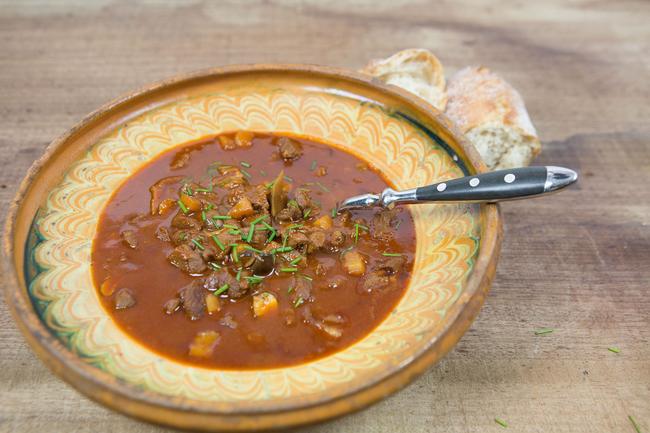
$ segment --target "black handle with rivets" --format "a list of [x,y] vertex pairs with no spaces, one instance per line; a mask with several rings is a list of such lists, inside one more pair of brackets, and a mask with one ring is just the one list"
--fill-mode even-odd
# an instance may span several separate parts
[[495,171],[451,180],[415,189],[416,201],[453,201],[488,202],[517,199],[537,195],[556,190],[575,182],[577,175],[574,171],[560,167],[534,166]]

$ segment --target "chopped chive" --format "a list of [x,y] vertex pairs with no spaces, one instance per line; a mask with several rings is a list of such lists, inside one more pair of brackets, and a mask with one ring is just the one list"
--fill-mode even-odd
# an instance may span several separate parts
[[241,273],[242,271],[240,268],[237,272],[236,276],[236,280],[239,281],[240,281],[241,277]]
[[187,214],[189,212],[187,207],[183,204],[181,200],[177,200],[177,203],[180,208],[184,214]]
[[249,243],[251,242],[255,231],[255,223],[252,223],[250,226],[248,233],[245,240]]
[[298,297],[294,302],[293,306],[295,307],[293,308],[297,308],[304,303],[304,299],[302,297]]
[[302,259],[302,257],[298,257],[294,259],[289,263],[292,266],[296,266]]
[[282,248],[285,248],[287,246],[288,238],[288,232],[283,235]]
[[381,255],[388,257],[400,257],[403,255],[400,253],[393,253],[385,252]]
[[608,349],[610,352],[617,353],[617,354],[620,353],[620,349],[616,347],[609,347]]
[[313,278],[310,276],[303,274],[302,273],[301,277],[309,281],[313,281]]
[[189,196],[193,196],[193,191],[189,185],[185,187],[184,193]]
[[208,266],[215,270],[220,270],[221,268],[221,266],[214,262],[207,262]]
[[299,271],[298,270],[298,269],[294,267],[289,267],[285,268],[281,268],[279,269],[281,273],[282,272],[291,273]]
[[285,174],[284,179],[291,183],[293,182],[293,179],[290,177],[286,175]]
[[212,192],[212,185],[211,188],[207,189],[209,188],[197,188],[193,191],[198,192]]
[[288,287],[287,289],[287,293],[289,294],[293,292],[294,288],[292,287]]
[[214,219],[221,220],[226,220],[231,219],[231,217],[226,215],[215,215],[210,218]]
[[277,253],[282,253],[289,252],[293,250],[293,248],[289,246],[285,246],[283,247],[279,247],[271,250],[271,252],[272,254]]
[[315,184],[321,188],[324,192],[330,192],[330,189],[325,186],[320,182],[315,182]]
[[242,166],[246,168],[251,168],[252,165],[249,163],[245,161],[241,161],[240,164]]
[[277,233],[277,231],[273,230],[271,234],[267,240],[267,243],[269,243],[276,237]]
[[305,226],[302,224],[291,224],[291,225],[287,227],[287,231],[289,231],[293,230],[297,228],[301,228]]
[[206,209],[204,209],[208,211],[213,209],[214,205],[212,203],[208,203],[206,206]]
[[308,218],[311,213],[312,209],[310,208],[308,208],[303,214],[303,216],[305,219]]
[[542,328],[535,331],[535,335],[539,335],[548,334],[554,332],[554,329],[550,328]]
[[242,247],[246,250],[252,251],[258,253],[258,254],[262,254],[264,252],[260,250],[249,245],[245,245]]
[[628,415],[628,418],[636,432],[637,433],[641,433],[641,430],[635,419],[630,415]]
[[237,250],[238,245],[235,243],[236,244],[231,244],[232,248],[232,257],[234,262],[237,263],[239,262],[239,258]]
[[310,167],[310,171],[314,171],[316,169],[317,165],[317,161],[315,160],[313,161],[312,162]]
[[267,219],[268,217],[268,215],[264,214],[266,215],[261,216],[257,218],[251,222],[251,225],[259,223],[263,220]]
[[202,220],[205,222],[207,222],[206,215],[206,213],[204,209],[201,214]]
[[241,234],[241,231],[238,229],[232,229],[227,232],[232,235],[237,235]]
[[235,225],[229,224],[223,224],[223,227],[228,228],[235,230],[239,230],[239,227]]
[[366,226],[361,224],[357,224],[359,227],[360,228],[366,231],[369,231],[369,228]]
[[204,250],[205,248],[201,243],[201,242],[195,239],[192,239],[191,242],[195,244],[200,250]]
[[220,241],[216,235],[212,235],[211,237],[217,246],[223,251],[225,251],[225,247],[223,243]]
[[505,428],[509,427],[508,426],[508,424],[503,420],[499,418],[495,418],[494,421],[501,426]]
[[292,207],[299,207],[295,199],[289,199],[287,203],[287,207],[291,206]]
[[273,186],[275,181],[273,181],[268,183],[264,186],[268,189],[271,189]]
[[354,229],[354,235],[355,245],[358,241],[359,235],[359,225],[357,224],[355,224]]
[[261,224],[269,230],[271,231],[275,231],[275,229],[270,225],[264,221],[261,221]]
[[248,276],[244,278],[249,281],[252,284],[256,284],[261,283],[264,279],[263,277],[255,276]]
[[334,207],[333,209],[332,207],[331,213],[331,217],[334,218],[336,217],[338,212],[336,207]]
[[245,176],[249,179],[253,178],[252,177],[252,175],[247,171],[243,169],[240,169],[240,170],[244,176]]
[[213,293],[216,297],[217,296],[223,293],[227,290],[229,289],[229,285],[227,282],[220,287]]

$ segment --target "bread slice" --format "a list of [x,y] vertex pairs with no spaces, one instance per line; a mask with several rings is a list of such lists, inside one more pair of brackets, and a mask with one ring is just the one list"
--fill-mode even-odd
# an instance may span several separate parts
[[446,104],[445,79],[442,65],[435,55],[425,49],[406,49],[384,59],[371,60],[361,71],[378,78],[388,84],[396,85],[421,97],[443,112]]
[[528,115],[522,98],[518,92],[504,80],[484,67],[467,67],[456,73],[449,81],[447,89],[448,100],[446,110],[446,114],[460,129],[465,136],[476,148],[490,169],[502,169],[528,165],[541,150],[541,145],[534,127]]

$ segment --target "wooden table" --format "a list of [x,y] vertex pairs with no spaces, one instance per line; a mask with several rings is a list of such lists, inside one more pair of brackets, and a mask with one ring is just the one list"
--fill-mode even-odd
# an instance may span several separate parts
[[[501,417],[515,432],[635,432],[627,416],[632,414],[643,432],[650,432],[650,36],[650,3],[641,1],[599,2],[587,1],[571,6],[550,2],[487,2],[482,7],[454,2],[399,1],[323,2],[259,1],[237,6],[236,2],[150,2],[145,6],[133,2],[72,0],[55,3],[0,1],[0,203],[5,209],[28,166],[53,139],[98,106],[127,91],[174,74],[217,65],[260,62],[306,62],[358,68],[369,58],[385,56],[405,47],[420,46],[434,50],[450,72],[469,64],[483,63],[504,76],[522,92],[545,146],[537,163],[564,165],[578,169],[582,178],[575,188],[550,198],[504,204],[505,238],[496,280],[480,316],[452,353],[406,389],[367,410],[304,430],[328,432],[494,432],[504,429],[493,420]],[[4,303],[0,303],[0,432],[154,432],[162,429],[120,415],[93,403],[52,375],[34,356],[15,327]],[[534,329],[551,326],[553,333],[535,336]],[[618,355],[607,348],[620,347]]]

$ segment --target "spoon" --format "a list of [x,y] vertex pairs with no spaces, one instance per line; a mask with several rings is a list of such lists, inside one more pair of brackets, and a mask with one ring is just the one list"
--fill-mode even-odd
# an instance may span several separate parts
[[385,189],[381,194],[366,194],[350,197],[339,204],[338,211],[342,210],[377,206],[384,207],[391,207],[396,204],[410,204],[434,202],[446,202],[450,203],[465,202],[494,202],[534,197],[557,191],[575,182],[579,176],[576,172],[567,168],[552,166],[533,166],[495,171],[459,178],[421,187],[400,191],[396,191],[390,188]]

